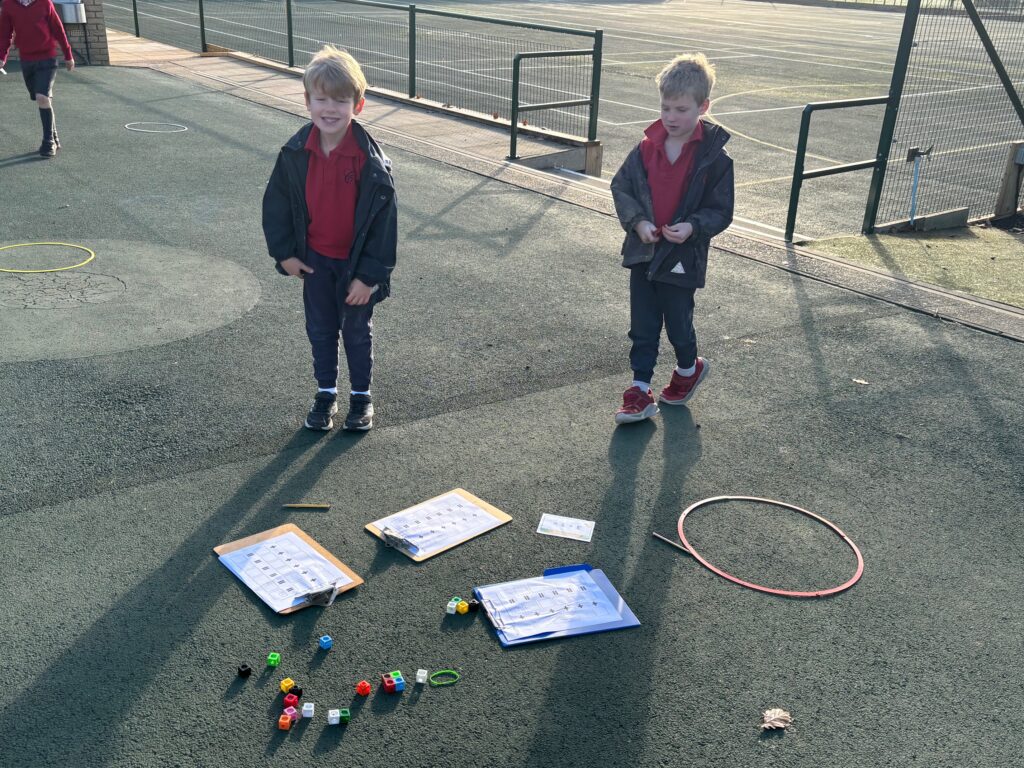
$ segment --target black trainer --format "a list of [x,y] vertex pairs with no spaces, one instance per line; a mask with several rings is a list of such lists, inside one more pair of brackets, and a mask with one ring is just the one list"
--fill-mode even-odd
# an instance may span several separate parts
[[57,152],[56,144],[51,140],[44,140],[39,149],[39,155],[45,158],[54,157]]
[[329,431],[334,427],[332,417],[337,411],[336,395],[329,392],[318,391],[303,426],[312,430]]
[[344,429],[350,431],[366,431],[372,428],[374,412],[371,395],[354,394],[350,396],[350,409],[344,424]]

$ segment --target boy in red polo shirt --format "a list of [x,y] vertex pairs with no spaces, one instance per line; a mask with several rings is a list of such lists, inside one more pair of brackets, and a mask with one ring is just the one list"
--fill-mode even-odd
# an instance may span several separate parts
[[651,387],[663,326],[675,351],[676,365],[669,384],[660,391],[659,401],[666,405],[686,404],[708,371],[708,361],[698,356],[693,319],[695,289],[704,287],[710,239],[728,228],[733,216],[734,192],[733,162],[723,148],[730,135],[720,126],[699,118],[707,112],[715,71],[703,54],[676,57],[656,78],[661,96],[661,118],[646,129],[644,139],[634,148],[612,180],[611,189],[617,214],[627,234],[622,248],[623,266],[630,269],[630,324],[632,383],[623,394],[623,405],[615,414],[616,424],[640,422],[659,413]]
[[0,5],[0,69],[5,66],[11,45],[16,36],[23,77],[30,96],[37,103],[43,128],[43,139],[38,153],[43,157],[53,157],[60,146],[52,105],[52,91],[58,65],[57,50],[62,50],[69,73],[75,66],[73,54],[60,19],[51,0],[1,0]]
[[311,61],[304,74],[305,100],[312,119],[281,148],[263,199],[263,228],[269,251],[280,273],[302,278],[307,337],[312,345],[313,367],[318,390],[305,421],[305,428],[326,431],[333,429],[339,368],[339,338],[343,341],[351,388],[349,411],[344,424],[345,430],[364,431],[372,427],[374,412],[370,390],[372,369],[372,316],[374,305],[390,294],[390,276],[396,261],[397,231],[397,207],[389,160],[363,127],[353,119],[363,109],[366,80],[357,61],[347,53],[326,45]]

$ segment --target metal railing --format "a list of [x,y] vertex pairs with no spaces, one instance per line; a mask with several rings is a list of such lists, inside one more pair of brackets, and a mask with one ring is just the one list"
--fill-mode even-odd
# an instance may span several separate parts
[[[244,52],[294,67],[303,67],[325,42],[350,51],[360,63],[372,87],[401,94],[516,124],[511,112],[533,111],[532,127],[591,141],[596,140],[602,32],[509,20],[371,0],[133,0],[105,0],[117,28],[191,50],[205,51],[223,49]],[[532,68],[527,79],[517,66],[517,62],[559,60],[559,65]],[[568,43],[582,38],[594,41],[589,49]]]
[[793,242],[800,193],[803,182],[810,179],[873,168],[877,168],[880,161],[878,157],[874,159],[826,167],[809,171],[804,170],[811,116],[816,111],[853,107],[889,104],[889,97],[882,96],[811,103],[806,105],[802,114],[784,237],[786,242]]

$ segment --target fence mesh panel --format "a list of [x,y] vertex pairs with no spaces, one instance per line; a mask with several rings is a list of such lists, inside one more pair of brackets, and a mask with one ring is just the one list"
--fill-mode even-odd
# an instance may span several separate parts
[[[923,151],[934,146],[930,158],[922,160],[916,198],[916,216],[968,206],[971,218],[992,215],[1011,142],[1024,140],[1024,128],[977,33],[961,3],[957,12],[937,13],[922,10],[917,27],[887,167],[877,220],[878,225],[907,219],[910,213],[914,163],[907,160],[908,152],[915,147]],[[1017,17],[1007,17],[1007,3],[981,0],[976,5],[995,48],[1019,94],[1024,93],[1024,2],[1017,0]]]

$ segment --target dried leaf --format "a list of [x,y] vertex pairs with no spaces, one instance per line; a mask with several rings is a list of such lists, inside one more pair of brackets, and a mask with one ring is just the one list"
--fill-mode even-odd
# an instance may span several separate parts
[[777,708],[767,710],[763,714],[763,722],[760,726],[762,730],[770,729],[787,728],[793,721],[792,716],[785,710]]

